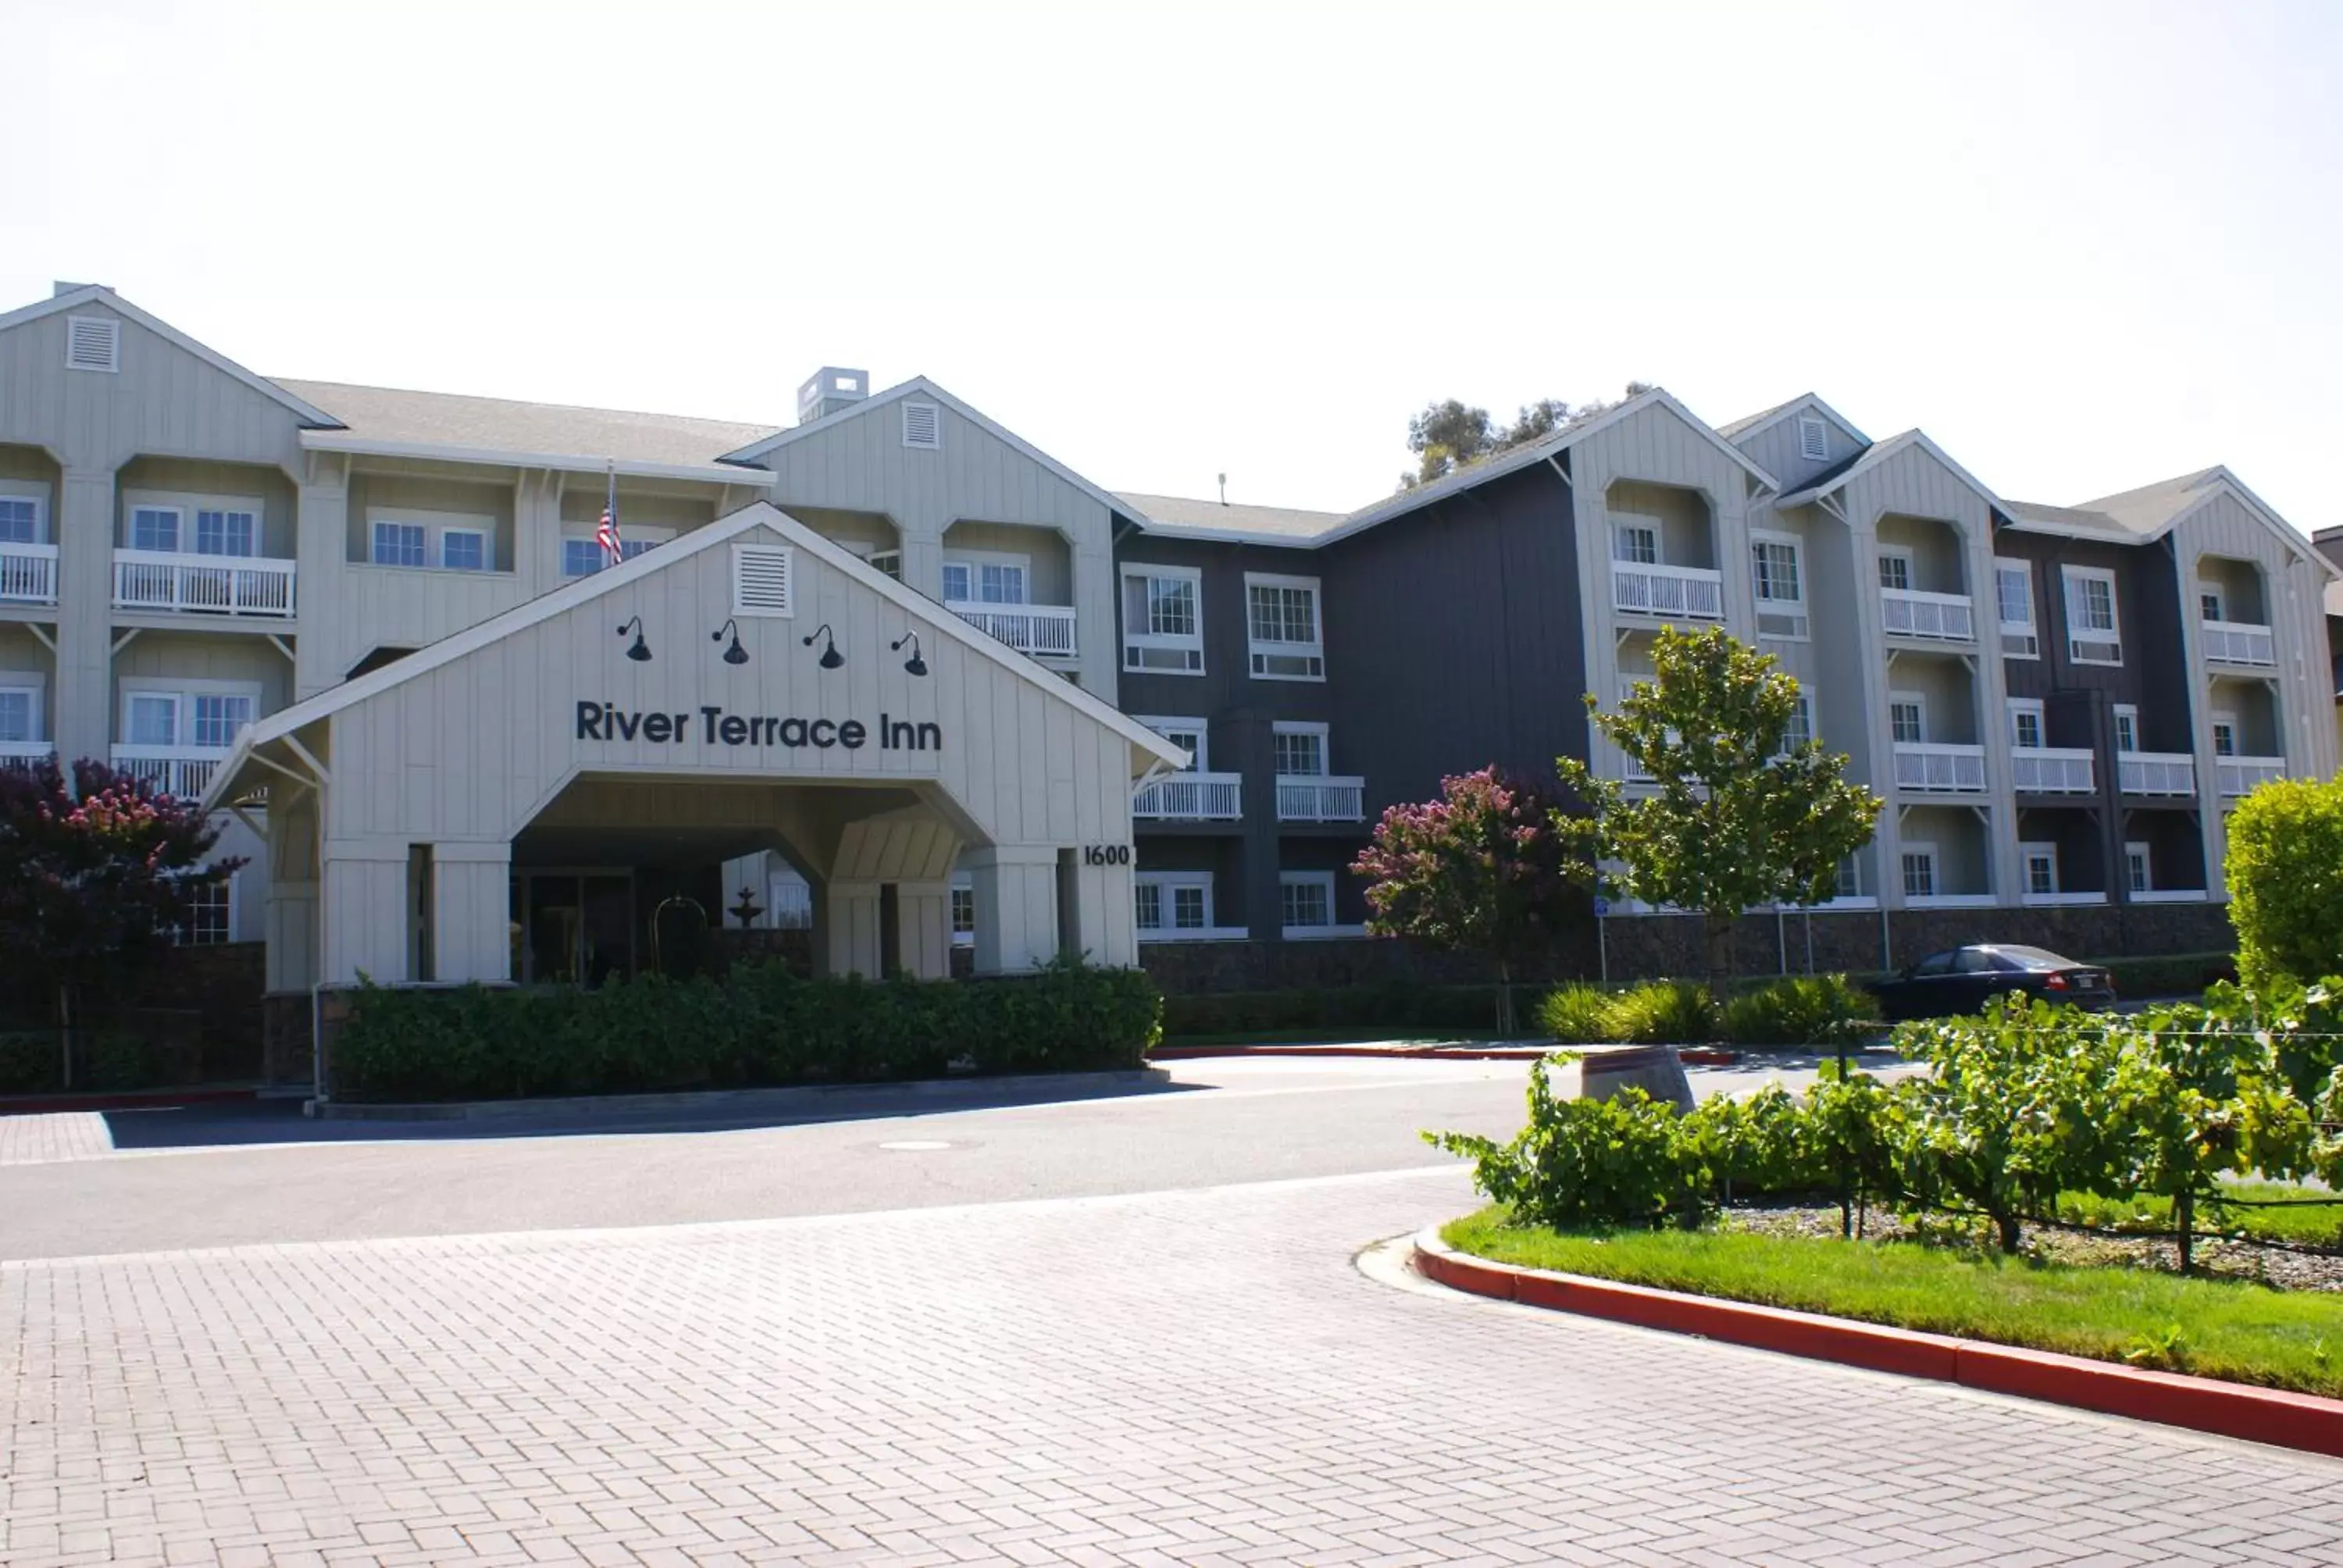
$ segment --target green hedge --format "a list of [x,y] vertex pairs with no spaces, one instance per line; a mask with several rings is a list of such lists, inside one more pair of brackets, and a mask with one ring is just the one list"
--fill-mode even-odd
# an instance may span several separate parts
[[1031,976],[960,981],[800,980],[779,963],[738,964],[722,979],[646,976],[591,991],[467,987],[435,990],[362,988],[332,1046],[332,1092],[347,1101],[415,1101],[608,1094],[942,1077],[954,1071],[984,1074],[1138,1068],[1160,1036],[1161,997],[1143,972],[1062,963]]
[[[116,1030],[102,1030],[81,1036],[77,1091],[115,1091],[171,1086],[175,1081],[165,1055],[136,1035]],[[61,1091],[61,1031],[54,1028],[0,1031],[0,1094],[31,1094]]]
[[2132,957],[2089,960],[2108,970],[2119,997],[2127,999],[2197,995],[2217,980],[2234,983],[2237,978],[2236,957],[2231,953],[2221,952],[2150,957]]
[[1657,981],[1609,989],[1584,983],[1568,984],[1548,994],[1538,1006],[1538,1018],[1549,1036],[1561,1043],[1704,1044],[1720,1040],[1747,1046],[1824,1045],[1867,1030],[1877,1010],[1871,997],[1843,975],[1793,976],[1735,989],[1722,1010],[1713,1004],[1706,987],[1689,981]]

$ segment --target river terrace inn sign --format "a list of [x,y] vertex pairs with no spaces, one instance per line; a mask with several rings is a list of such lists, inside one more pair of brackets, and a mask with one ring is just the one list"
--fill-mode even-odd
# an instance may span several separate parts
[[958,871],[973,893],[975,973],[1021,971],[1071,948],[1110,966],[1136,964],[1131,808],[1134,782],[1183,763],[1183,749],[761,500],[658,549],[588,576],[250,724],[209,783],[205,804],[239,812],[266,843],[269,991],[277,994],[360,980],[507,981],[515,976],[516,881],[564,868],[634,867],[606,917],[630,926],[666,896],[708,897],[689,871],[776,849],[815,890],[816,963],[830,972],[949,974],[950,882]]

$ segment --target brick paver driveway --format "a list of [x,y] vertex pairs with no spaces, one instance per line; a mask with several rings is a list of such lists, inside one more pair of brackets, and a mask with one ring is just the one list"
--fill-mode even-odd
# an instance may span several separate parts
[[2343,1562],[2343,1463],[1489,1303],[1413,1293],[1362,1276],[1353,1250],[1467,1204],[1462,1176],[1444,1170],[1156,1194],[637,1230],[305,1244],[0,1266],[1,1560],[15,1568],[65,1563],[2109,1563]]

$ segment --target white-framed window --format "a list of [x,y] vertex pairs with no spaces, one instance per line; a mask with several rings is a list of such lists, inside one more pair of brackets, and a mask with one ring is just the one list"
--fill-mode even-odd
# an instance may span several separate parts
[[1272,724],[1272,751],[1275,774],[1280,777],[1323,777],[1328,773],[1327,761],[1329,727],[1322,723],[1292,722],[1280,721]]
[[1897,744],[1921,744],[1926,741],[1926,698],[1924,694],[1912,692],[1891,692],[1890,699],[1891,739]]
[[1809,691],[1803,689],[1797,694],[1795,709],[1781,738],[1776,752],[1785,755],[1804,746],[1813,739],[1812,697]]
[[449,528],[440,534],[438,564],[443,569],[477,571],[492,569],[493,562],[488,535],[485,530]]
[[2215,710],[2210,716],[2211,735],[2214,752],[2220,757],[2234,757],[2238,755],[2237,740],[2238,724],[2237,716],[2232,712]]
[[195,554],[250,558],[256,552],[257,518],[251,510],[198,508],[196,515]]
[[235,887],[239,872],[231,872],[227,878],[188,885],[186,892],[183,920],[176,935],[184,945],[219,945],[233,940],[233,915]]
[[179,745],[179,725],[180,696],[177,692],[154,691],[125,691],[122,729],[126,744],[145,747],[170,747]]
[[1937,852],[1936,844],[1922,842],[1906,842],[1899,851],[1903,893],[1907,898],[1934,897],[1937,885]]
[[427,528],[423,524],[382,519],[372,522],[370,560],[373,565],[414,568],[423,567],[427,560]]
[[1331,871],[1283,871],[1280,876],[1282,926],[1289,931],[1327,928],[1333,925],[1334,873]]
[[1245,574],[1251,676],[1259,678],[1323,681],[1324,668],[1320,584],[1318,578],[1250,573]]
[[2031,564],[2024,559],[1996,558],[1995,571],[1997,613],[2004,657],[2033,659],[2039,658],[2039,639],[2036,628]]
[[1141,933],[1199,933],[1212,929],[1213,876],[1208,871],[1177,870],[1148,870],[1133,874],[1135,923]]
[[45,508],[42,498],[19,494],[0,494],[0,544],[38,544],[45,542]]
[[2225,612],[2225,598],[2221,588],[2217,585],[2199,581],[2198,591],[2201,619],[2211,622],[2222,622],[2227,619]]
[[1613,552],[1614,561],[1634,565],[1655,565],[1660,563],[1659,531],[1657,523],[1637,519],[1617,518],[1613,522]]
[[1201,572],[1197,568],[1127,563],[1121,569],[1125,669],[1151,673],[1202,674],[1204,667],[1201,599]]
[[2008,699],[2007,703],[2011,729],[2011,745],[2021,749],[2038,749],[2046,746],[2044,702],[2037,699]]
[[2132,753],[2139,751],[2138,710],[2136,705],[2119,704],[2114,706],[2112,711],[2117,738],[2117,749],[2122,753]]
[[973,884],[971,876],[963,873],[955,877],[949,889],[949,915],[951,941],[957,946],[973,946],[975,926]]
[[1007,605],[1029,604],[1030,556],[966,551],[946,558],[942,567],[943,597],[947,603],[972,603]]
[[256,717],[261,689],[256,683],[212,680],[160,681],[126,678],[121,684],[121,732],[125,744],[136,747],[185,748],[225,750],[233,744],[238,731]]
[[136,550],[177,554],[180,545],[183,513],[180,508],[159,506],[138,506],[131,508],[130,548]]
[[1800,542],[1795,535],[1755,531],[1752,536],[1753,576],[1760,635],[1801,639],[1809,634],[1809,623],[1804,592],[1804,574]]
[[0,670],[0,742],[31,743],[39,740],[43,719],[44,678],[35,674]]
[[253,720],[255,701],[250,695],[239,693],[197,693],[191,694],[189,719],[189,742],[199,748],[225,749],[232,745],[239,730]]
[[864,558],[870,565],[883,574],[900,582],[902,576],[902,553],[899,548],[881,550],[872,550]]
[[[596,534],[598,523],[566,523],[560,545],[561,573],[565,578],[590,576],[608,564]],[[624,524],[620,525],[620,562],[628,561],[676,537],[674,528],[638,528]]]
[[1839,899],[1853,899],[1864,897],[1861,860],[1858,856],[1850,855],[1842,859],[1838,865],[1835,895]]
[[2127,890],[2136,893],[2153,890],[2152,857],[2149,844],[2143,841],[2127,841],[2124,846],[2125,867]]
[[1204,719],[1187,717],[1135,717],[1139,722],[1190,753],[1189,771],[1208,771],[1208,727]]
[[2026,892],[2030,895],[2053,895],[2060,891],[2057,846],[2050,842],[2026,842],[2020,845]]
[[1880,548],[1877,559],[1877,568],[1880,585],[1883,588],[1899,591],[1910,591],[1913,582],[1913,555],[1908,549],[1890,547]]
[[2122,658],[2115,573],[2105,568],[2068,566],[2062,568],[2070,658],[2077,663],[2120,666]]
[[1796,421],[1801,459],[1811,461],[1825,461],[1828,459],[1830,448],[1827,423],[1815,416],[1800,416]]

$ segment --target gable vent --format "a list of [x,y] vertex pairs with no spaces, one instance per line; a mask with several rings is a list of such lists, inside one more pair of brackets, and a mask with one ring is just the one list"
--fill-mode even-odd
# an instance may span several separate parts
[[902,441],[905,447],[935,450],[940,448],[940,425],[939,406],[930,403],[907,402],[902,405]]
[[1797,422],[1801,457],[1805,460],[1819,461],[1826,460],[1830,455],[1827,427],[1824,420],[1811,417],[1801,417]]
[[789,546],[744,545],[732,546],[733,589],[733,614],[741,616],[793,617],[793,550]]
[[75,315],[67,317],[66,365],[67,368],[113,373],[118,371],[119,321],[108,317]]

